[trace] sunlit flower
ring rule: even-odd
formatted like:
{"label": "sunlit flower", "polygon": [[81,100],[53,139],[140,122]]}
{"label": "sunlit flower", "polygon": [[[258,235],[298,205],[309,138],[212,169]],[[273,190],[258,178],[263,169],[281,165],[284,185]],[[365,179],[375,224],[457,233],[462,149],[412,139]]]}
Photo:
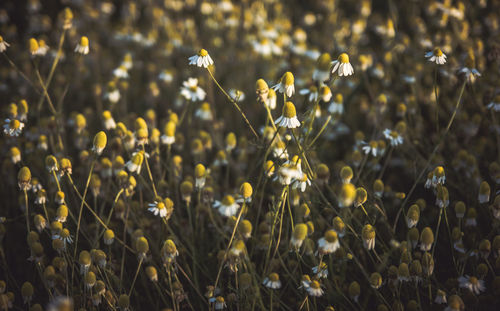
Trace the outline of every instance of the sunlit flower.
{"label": "sunlit flower", "polygon": [[333,230],[329,230],[327,231],[326,231],[323,237],[318,240],[318,252],[321,254],[329,254],[335,252],[340,246],[337,233]]}
{"label": "sunlit flower", "polygon": [[239,208],[239,206],[232,195],[226,195],[223,199],[222,201],[216,201],[213,206],[213,207],[217,209],[221,215],[228,217],[235,216]]}
{"label": "sunlit flower", "polygon": [[113,70],[113,74],[116,78],[127,79],[129,76],[127,70],[128,69],[124,66],[122,65],[117,68]]}
{"label": "sunlit flower", "polygon": [[295,93],[294,78],[293,74],[291,72],[287,72],[281,77],[280,82],[272,87],[273,89],[285,94],[286,94],[287,97],[291,97]]}
{"label": "sunlit flower", "polygon": [[309,295],[313,297],[319,297],[323,295],[324,291],[321,287],[320,283],[316,280],[314,280],[310,282],[309,287],[306,289]]}
{"label": "sunlit flower", "polygon": [[282,284],[277,273],[270,273],[269,276],[264,279],[262,284],[267,287],[273,289],[277,289],[281,288]]}
{"label": "sunlit flower", "polygon": [[79,43],[77,45],[75,49],[75,52],[83,55],[87,55],[89,52],[89,42],[88,37],[84,36],[82,36]]}
{"label": "sunlit flower", "polygon": [[214,64],[214,62],[208,53],[205,49],[201,49],[198,53],[199,54],[189,57],[189,65],[195,65],[199,67],[209,68],[207,67]]}
{"label": "sunlit flower", "polygon": [[290,128],[296,128],[300,126],[301,124],[296,115],[296,111],[295,106],[293,103],[289,101],[285,103],[283,107],[282,114],[279,118],[275,120],[275,124],[281,127]]}
{"label": "sunlit flower", "polygon": [[24,127],[24,123],[16,119],[7,119],[5,120],[4,129],[4,133],[10,136],[16,137],[20,135],[21,134]]}
{"label": "sunlit flower", "polygon": [[436,48],[432,51],[430,51],[425,54],[425,56],[430,62],[434,62],[439,65],[442,65],[446,63],[446,56],[442,51],[440,48]]}
{"label": "sunlit flower", "polygon": [[403,142],[403,138],[397,131],[388,129],[385,129],[383,133],[386,139],[389,140],[390,144],[395,147],[396,146],[401,145]]}
{"label": "sunlit flower", "polygon": [[333,66],[331,70],[332,74],[338,71],[338,75],[341,76],[339,77],[352,75],[354,72],[353,68],[349,61],[349,57],[347,53],[342,53],[338,58],[338,59],[333,61],[331,64]]}
{"label": "sunlit flower", "polygon": [[0,53],[4,52],[10,45],[10,44],[5,41],[4,40],[2,36],[0,36]]}
{"label": "sunlit flower", "polygon": [[158,215],[161,217],[166,217],[167,215],[167,209],[164,203],[162,202],[154,201],[154,203],[151,203],[147,206],[149,206],[148,210],[152,212],[155,216]]}
{"label": "sunlit flower", "polygon": [[180,94],[186,99],[195,102],[204,100],[206,93],[202,88],[198,86],[198,79],[194,78],[189,78],[188,80],[183,82],[183,86],[181,88]]}

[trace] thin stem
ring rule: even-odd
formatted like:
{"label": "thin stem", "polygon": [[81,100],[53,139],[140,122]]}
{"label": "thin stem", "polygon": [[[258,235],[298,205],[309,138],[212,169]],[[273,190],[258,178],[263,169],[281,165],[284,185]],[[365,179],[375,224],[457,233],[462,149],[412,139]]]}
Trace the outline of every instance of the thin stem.
{"label": "thin stem", "polygon": [[220,85],[213,75],[210,69],[208,67],[207,70],[209,72],[210,76],[217,86],[235,107],[240,113],[256,138],[257,138],[258,140],[259,136],[249,121],[246,116],[237,103]]}

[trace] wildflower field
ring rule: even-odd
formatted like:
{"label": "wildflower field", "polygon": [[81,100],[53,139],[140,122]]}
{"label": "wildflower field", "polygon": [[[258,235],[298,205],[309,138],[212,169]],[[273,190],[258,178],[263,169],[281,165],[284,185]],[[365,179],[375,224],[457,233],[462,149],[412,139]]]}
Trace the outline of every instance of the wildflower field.
{"label": "wildflower field", "polygon": [[289,311],[384,310],[500,310],[500,0],[307,0],[4,0],[0,2],[0,96],[2,123],[0,142],[0,310],[197,310],[285,310]]}

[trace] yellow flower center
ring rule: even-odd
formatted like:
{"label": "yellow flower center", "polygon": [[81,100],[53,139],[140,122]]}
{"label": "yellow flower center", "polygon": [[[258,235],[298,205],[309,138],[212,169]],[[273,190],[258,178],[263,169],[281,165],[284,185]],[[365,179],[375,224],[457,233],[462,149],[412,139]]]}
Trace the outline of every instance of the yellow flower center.
{"label": "yellow flower center", "polygon": [[198,56],[203,57],[207,56],[208,54],[208,53],[205,49],[201,49],[198,53]]}
{"label": "yellow flower center", "polygon": [[291,72],[287,72],[283,75],[282,79],[282,83],[286,84],[284,85],[287,86],[292,86],[294,83],[294,77],[292,73]]}
{"label": "yellow flower center", "polygon": [[89,42],[88,37],[84,36],[82,36],[80,41],[80,45],[83,47],[87,47],[89,44]]}
{"label": "yellow flower center", "polygon": [[284,117],[288,118],[292,118],[296,116],[296,109],[293,103],[289,101],[287,102],[286,102],[283,108],[283,113]]}
{"label": "yellow flower center", "polygon": [[349,57],[346,53],[342,53],[338,58],[338,61],[342,63],[349,63]]}
{"label": "yellow flower center", "polygon": [[156,207],[160,210],[165,208],[165,204],[163,202],[159,202]]}
{"label": "yellow flower center", "polygon": [[271,273],[269,276],[269,280],[273,282],[275,282],[279,281],[279,275],[276,273]]}
{"label": "yellow flower center", "polygon": [[222,204],[226,206],[229,206],[234,204],[235,202],[234,198],[230,195],[226,195],[222,201]]}
{"label": "yellow flower center", "polygon": [[319,289],[320,287],[320,283],[317,281],[315,280],[310,283],[310,287],[314,289]]}
{"label": "yellow flower center", "polygon": [[435,48],[433,52],[434,55],[438,57],[442,56],[443,54],[442,50],[439,48]]}
{"label": "yellow flower center", "polygon": [[325,233],[325,238],[328,242],[332,243],[338,240],[338,236],[336,232],[332,230],[330,230]]}
{"label": "yellow flower center", "polygon": [[30,47],[30,51],[31,53],[35,53],[39,48],[39,45],[36,39],[32,38],[31,38],[29,42]]}
{"label": "yellow flower center", "polygon": [[20,121],[16,120],[12,120],[10,124],[10,127],[13,129],[18,129],[20,126]]}

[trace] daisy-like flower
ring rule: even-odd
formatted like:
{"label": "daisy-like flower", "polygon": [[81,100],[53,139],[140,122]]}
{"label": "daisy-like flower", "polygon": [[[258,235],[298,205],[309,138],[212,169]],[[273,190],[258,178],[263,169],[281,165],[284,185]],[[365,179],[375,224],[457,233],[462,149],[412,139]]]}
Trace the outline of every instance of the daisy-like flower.
{"label": "daisy-like flower", "polygon": [[285,94],[286,94],[287,97],[291,97],[295,93],[294,78],[293,74],[291,72],[287,72],[281,77],[280,82],[272,87],[273,89]]}
{"label": "daisy-like flower", "polygon": [[158,79],[167,84],[171,83],[173,81],[173,77],[172,73],[168,70],[164,70],[159,74]]}
{"label": "daisy-like flower", "polygon": [[402,144],[403,142],[403,138],[397,131],[388,129],[385,129],[383,133],[386,139],[388,139],[392,147],[393,145],[394,147]]}
{"label": "daisy-like flower", "polygon": [[495,111],[496,112],[500,112],[500,95],[497,95],[487,106],[488,109],[491,109]]}
{"label": "daisy-like flower", "polygon": [[167,209],[164,203],[162,202],[154,201],[154,203],[151,203],[147,206],[149,206],[148,210],[152,212],[155,216],[158,215],[163,218],[167,216]]}
{"label": "daisy-like flower", "polygon": [[273,149],[273,155],[275,158],[284,159],[288,159],[288,151],[287,151],[285,142],[284,142],[280,140],[275,145]]}
{"label": "daisy-like flower", "polygon": [[116,123],[112,116],[111,112],[109,110],[106,110],[102,112],[102,117],[105,129],[108,130],[117,128],[116,127]]}
{"label": "daisy-like flower", "polygon": [[323,53],[317,60],[316,67],[313,73],[312,77],[314,81],[321,82],[328,80],[330,73],[331,56],[327,53]]}
{"label": "daisy-like flower", "polygon": [[326,263],[322,262],[321,261],[321,265],[315,266],[312,269],[313,273],[319,278],[327,278],[328,276],[328,267]]}
{"label": "daisy-like flower", "polygon": [[214,206],[212,207],[217,208],[217,209],[221,215],[228,217],[235,216],[239,208],[239,206],[232,195],[227,195],[221,200],[223,201],[215,201]]}
{"label": "daisy-like flower", "polygon": [[209,68],[207,67],[214,64],[214,62],[208,53],[205,49],[200,49],[197,55],[192,56],[188,58],[189,61],[189,65],[196,65],[196,66],[200,67]]}
{"label": "daisy-like flower", "polygon": [[376,234],[375,229],[374,227],[368,224],[363,227],[362,234],[362,238],[364,247],[368,250],[371,250],[375,248],[375,238]]}
{"label": "daisy-like flower", "polygon": [[195,113],[195,116],[202,120],[206,121],[210,121],[213,120],[213,115],[210,106],[210,104],[206,102],[205,101]]}
{"label": "daisy-like flower", "polygon": [[308,178],[306,173],[302,173],[302,177],[298,176],[300,178],[297,178],[294,182],[292,186],[293,189],[300,189],[302,193],[303,192],[306,190],[307,186],[311,186],[311,182]]}
{"label": "daisy-like flower", "polygon": [[309,287],[306,289],[309,296],[315,297],[319,297],[323,295],[324,292],[322,288],[321,289],[321,284],[316,280],[314,280],[310,282]]}
{"label": "daisy-like flower", "polygon": [[5,120],[4,129],[4,133],[10,136],[16,137],[20,135],[21,134],[24,127],[24,123],[16,119],[7,119]]}
{"label": "daisy-like flower", "polygon": [[195,102],[204,100],[206,93],[202,88],[198,86],[198,79],[196,78],[189,78],[188,80],[183,82],[183,87],[182,85],[180,94],[186,99]]}
{"label": "daisy-like flower", "polygon": [[291,102],[289,101],[285,103],[283,107],[282,114],[279,118],[275,120],[275,124],[279,126],[280,127],[291,128],[291,129],[295,128],[300,127],[301,124],[297,117],[295,105]]}
{"label": "daisy-like flower", "polygon": [[10,45],[10,44],[5,41],[4,40],[2,36],[0,36],[0,53],[4,52]]}
{"label": "daisy-like flower", "polygon": [[304,95],[308,95],[307,99],[308,99],[309,102],[316,102],[318,99],[319,95],[317,87],[313,85],[308,89],[303,89],[299,91],[299,94]]}
{"label": "daisy-like flower", "polygon": [[344,110],[343,103],[343,96],[340,94],[336,94],[335,98],[333,100],[330,104],[328,108],[329,113],[333,114],[337,114],[339,115],[343,114]]}
{"label": "daisy-like flower", "polygon": [[122,65],[117,68],[113,70],[113,74],[116,78],[127,79],[129,76],[127,70],[128,69],[124,66]]}
{"label": "daisy-like flower", "polygon": [[165,126],[164,130],[164,134],[160,137],[162,144],[171,145],[175,142],[175,136],[176,126],[175,122],[171,121],[169,121]]}
{"label": "daisy-like flower", "polygon": [[329,230],[327,231],[326,231],[323,237],[318,240],[318,253],[323,254],[329,254],[335,252],[340,246],[337,233],[333,230]]}
{"label": "daisy-like flower", "polygon": [[277,273],[270,273],[269,276],[264,279],[262,284],[267,287],[273,289],[280,289],[282,284]]}
{"label": "daisy-like flower", "polygon": [[362,148],[363,153],[368,154],[370,154],[375,157],[379,154],[378,149],[378,142],[373,140],[368,143],[365,143],[365,144]]}
{"label": "daisy-like flower", "polygon": [[332,74],[338,71],[338,75],[341,76],[339,77],[352,75],[354,72],[353,68],[349,61],[349,57],[347,53],[344,53],[340,54],[337,60],[335,60],[330,64],[334,67],[332,67]]}
{"label": "daisy-like flower", "polygon": [[137,152],[135,153],[134,153],[131,159],[125,165],[128,170],[132,173],[135,172],[138,174],[140,174],[140,172],[144,158],[144,154],[141,152]]}
{"label": "daisy-like flower", "polygon": [[477,277],[465,275],[458,278],[459,284],[460,287],[469,289],[472,292],[477,295],[478,295],[486,290],[486,288],[484,284],[484,280],[478,279]]}
{"label": "daisy-like flower", "polygon": [[439,65],[442,65],[446,63],[446,58],[448,57],[444,54],[440,48],[436,48],[432,51],[430,51],[425,54],[425,56],[430,62],[434,62]]}
{"label": "daisy-like flower", "polygon": [[87,55],[89,52],[89,42],[88,37],[84,36],[82,36],[79,43],[77,45],[75,49],[75,52],[83,55]]}
{"label": "daisy-like flower", "polygon": [[227,307],[227,306],[223,297],[221,296],[219,296],[215,298],[214,306],[215,310],[222,310]]}
{"label": "daisy-like flower", "polygon": [[434,302],[440,304],[446,304],[447,302],[446,294],[443,290],[439,290],[438,288]]}
{"label": "daisy-like flower", "polygon": [[245,99],[245,95],[242,91],[235,89],[230,89],[229,92],[230,97],[233,99],[235,100],[233,101],[239,102],[243,101]]}
{"label": "daisy-like flower", "polygon": [[268,95],[264,103],[270,110],[274,110],[276,107],[277,98],[275,90],[271,88],[269,91]]}

